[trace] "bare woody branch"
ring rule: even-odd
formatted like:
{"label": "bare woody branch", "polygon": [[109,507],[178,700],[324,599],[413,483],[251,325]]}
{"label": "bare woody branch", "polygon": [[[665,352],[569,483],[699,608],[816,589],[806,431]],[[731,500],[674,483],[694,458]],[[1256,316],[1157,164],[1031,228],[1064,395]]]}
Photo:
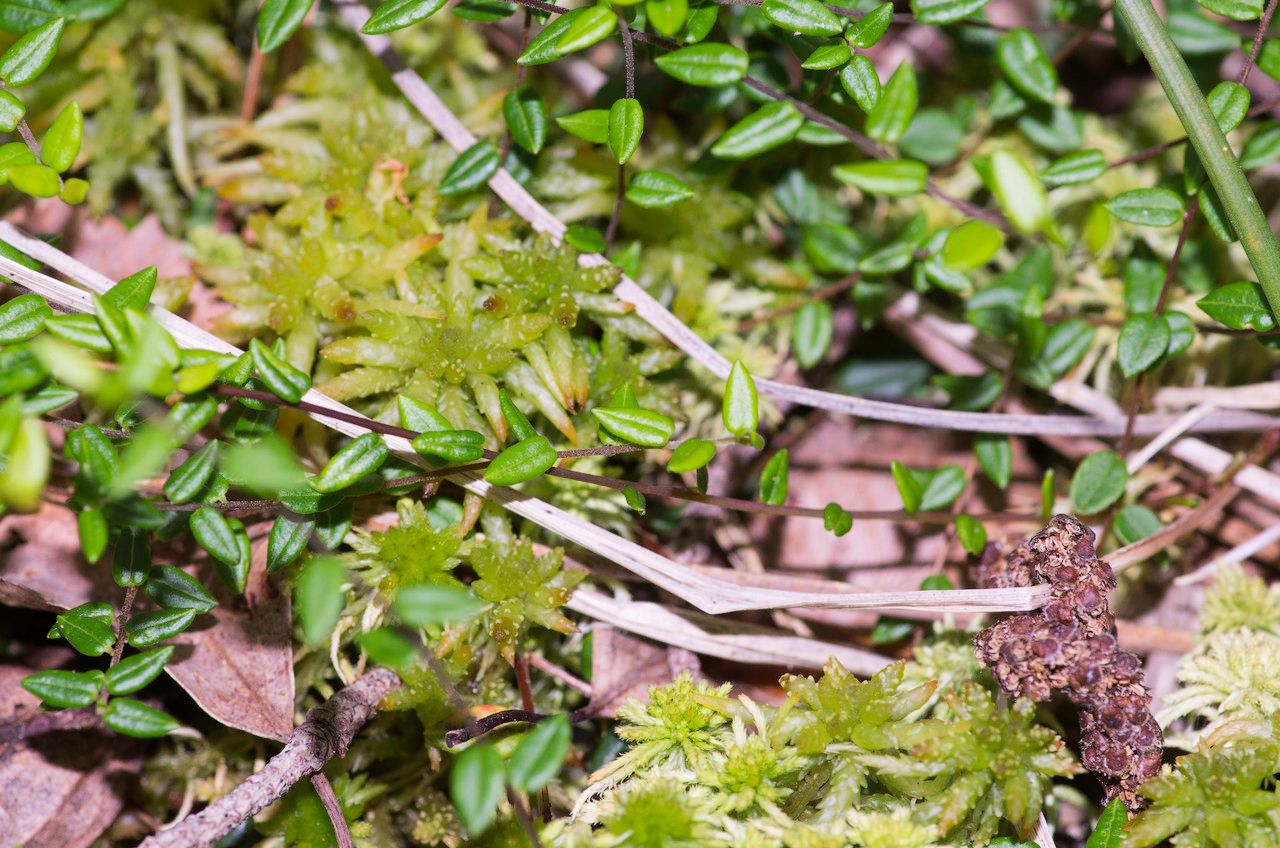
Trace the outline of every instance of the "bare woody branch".
{"label": "bare woody branch", "polygon": [[307,720],[291,734],[283,749],[259,771],[229,793],[204,809],[173,826],[146,839],[138,848],[202,848],[212,845],[229,833],[241,822],[259,812],[288,792],[295,784],[319,772],[331,758],[345,754],[353,738],[377,710],[384,697],[400,686],[400,680],[391,669],[378,668],[363,676],[308,713]]}

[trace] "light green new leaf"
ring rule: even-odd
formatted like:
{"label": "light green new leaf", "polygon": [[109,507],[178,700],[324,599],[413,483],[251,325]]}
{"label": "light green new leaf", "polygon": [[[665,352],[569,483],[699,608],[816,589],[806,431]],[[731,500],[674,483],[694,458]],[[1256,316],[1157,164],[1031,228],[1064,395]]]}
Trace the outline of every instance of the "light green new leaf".
{"label": "light green new leaf", "polygon": [[[645,9],[648,20],[659,34],[669,37],[677,35],[684,26],[689,16],[688,0],[646,0]],[[703,7],[699,10],[705,14],[708,10],[713,24],[718,10],[714,7]],[[700,38],[693,38],[692,41],[698,41]]]}
{"label": "light green new leaf", "polygon": [[498,804],[504,792],[505,778],[502,758],[494,748],[487,744],[478,744],[463,751],[455,760],[449,778],[450,796],[459,819],[471,836],[478,836],[488,827],[496,815]]}
{"label": "light green new leaf", "polygon": [[894,6],[893,2],[885,2],[850,25],[845,33],[845,37],[852,47],[860,49],[866,49],[875,45],[883,37],[893,20]]}
{"label": "light green new leaf", "polygon": [[843,43],[827,45],[816,48],[805,60],[802,64],[802,68],[810,70],[828,70],[841,67],[851,60],[852,54],[847,44]]}
{"label": "light green new leaf", "polygon": [[754,435],[757,429],[759,420],[757,389],[753,378],[740,361],[735,361],[727,380],[723,396],[722,417],[726,430],[738,439],[746,439]]}
{"label": "light green new leaf", "polygon": [[1123,844],[1125,837],[1125,825],[1128,820],[1127,810],[1122,799],[1117,798],[1108,805],[1099,818],[1097,825],[1086,843],[1085,848],[1120,848]]}
{"label": "light green new leaf", "polygon": [[975,556],[981,555],[986,545],[987,539],[987,533],[985,527],[977,519],[962,513],[957,515],[955,521],[956,535],[966,553]]}
{"label": "light green new leaf", "polygon": [[713,442],[696,438],[691,438],[681,443],[676,447],[667,463],[667,469],[674,473],[684,473],[698,470],[706,466],[716,456],[717,448]]}
{"label": "light green new leaf", "polygon": [[83,115],[78,104],[74,100],[65,106],[45,133],[41,143],[41,160],[58,173],[64,173],[71,168],[80,151],[83,137],[84,124]]}
{"label": "light green new leaf", "polygon": [[900,197],[914,195],[924,190],[927,184],[928,168],[923,162],[905,159],[892,160],[868,160],[834,166],[832,174],[842,182],[852,185],[869,194]]}
{"label": "light green new leaf", "polygon": [[990,156],[990,177],[992,191],[1005,214],[1018,230],[1025,233],[1037,232],[1048,223],[1050,214],[1047,195],[1041,182],[1020,157],[1008,150],[997,150]]}
{"label": "light green new leaf", "polygon": [[406,623],[418,627],[426,627],[471,619],[481,612],[483,605],[470,591],[459,587],[420,583],[404,587],[397,593],[393,603],[394,610],[399,618]]}
{"label": "light green new leaf", "polygon": [[838,537],[844,536],[852,529],[853,517],[849,512],[836,503],[828,503],[823,510],[824,529]]}
{"label": "light green new leaf", "polygon": [[346,604],[346,593],[343,588],[347,578],[346,570],[340,559],[328,555],[311,559],[302,570],[295,585],[294,612],[298,619],[304,641],[311,646],[320,646],[326,644]]}
{"label": "light green new leaf", "polygon": [[973,449],[980,468],[991,481],[1001,489],[1007,488],[1012,478],[1012,450],[1009,438],[994,434],[981,434],[975,440]]}
{"label": "light green new leaf", "polygon": [[52,309],[42,297],[34,294],[24,294],[16,297],[0,306],[0,344],[12,344],[34,337],[44,329],[46,320],[54,315]]}
{"label": "light green new leaf", "polygon": [[536,792],[548,783],[558,772],[565,759],[571,739],[571,728],[567,715],[561,713],[543,720],[528,733],[511,755],[507,768],[507,779],[514,788],[526,792]]}
{"label": "light green new leaf", "polygon": [[[1245,21],[1257,19],[1262,13],[1264,5],[1264,0],[1196,0],[1202,7],[1216,14],[1235,20]],[[1088,848],[1094,848],[1091,842]]]}
{"label": "light green new leaf", "polygon": [[590,109],[556,118],[557,124],[563,129],[573,135],[594,144],[605,144],[608,140],[608,132],[609,110],[603,109]]}
{"label": "light green new leaf", "polygon": [[941,251],[941,260],[947,267],[962,271],[969,271],[987,264],[996,254],[1004,242],[1004,234],[1000,229],[991,224],[981,220],[974,219],[965,222],[951,231],[947,236]]}

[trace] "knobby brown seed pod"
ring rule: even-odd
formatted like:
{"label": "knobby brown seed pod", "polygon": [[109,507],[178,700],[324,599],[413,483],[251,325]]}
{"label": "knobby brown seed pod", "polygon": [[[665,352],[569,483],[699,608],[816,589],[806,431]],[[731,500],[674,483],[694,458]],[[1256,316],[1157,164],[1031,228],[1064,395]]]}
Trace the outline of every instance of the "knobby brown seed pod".
{"label": "knobby brown seed pod", "polygon": [[1025,696],[1041,703],[1060,690],[1079,708],[1082,762],[1103,780],[1108,802],[1119,796],[1131,811],[1143,805],[1136,789],[1160,768],[1163,746],[1163,735],[1150,709],[1151,696],[1143,682],[1139,657],[1118,647],[1107,595],[1116,584],[1110,565],[1096,557],[1093,532],[1071,516],[1054,516],[1047,528],[1003,554],[996,545],[989,546],[982,559],[982,580],[988,588],[1019,587],[1050,583],[1053,595],[1042,609],[1012,616],[981,631],[975,639],[976,656],[991,669],[1001,688],[1011,696]]}

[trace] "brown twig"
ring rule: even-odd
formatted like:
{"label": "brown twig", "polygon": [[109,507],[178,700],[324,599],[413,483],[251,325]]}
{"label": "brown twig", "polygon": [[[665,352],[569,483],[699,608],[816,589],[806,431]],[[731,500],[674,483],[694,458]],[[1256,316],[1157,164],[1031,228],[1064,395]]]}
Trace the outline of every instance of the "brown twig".
{"label": "brown twig", "polygon": [[353,848],[352,837],[340,803],[329,780],[321,770],[310,776],[310,781],[323,805],[334,829],[336,840],[339,848]]}
{"label": "brown twig", "polygon": [[378,668],[366,674],[308,713],[306,721],[290,735],[283,749],[262,768],[230,792],[197,813],[143,841],[138,848],[206,848],[228,834],[239,824],[281,797],[298,782],[319,772],[331,758],[343,756],[355,735],[372,716],[385,696],[400,686],[400,679],[390,669]]}
{"label": "brown twig", "polygon": [[0,722],[0,754],[4,753],[3,746],[21,742],[27,739],[53,732],[98,729],[104,728],[99,714],[91,707],[46,712],[24,709],[5,719]]}
{"label": "brown twig", "polygon": [[1271,0],[1267,4],[1263,14],[1260,19],[1244,66],[1238,79],[1238,83],[1243,86],[1246,82],[1255,64],[1266,34],[1269,29],[1272,18],[1276,10],[1277,0]]}

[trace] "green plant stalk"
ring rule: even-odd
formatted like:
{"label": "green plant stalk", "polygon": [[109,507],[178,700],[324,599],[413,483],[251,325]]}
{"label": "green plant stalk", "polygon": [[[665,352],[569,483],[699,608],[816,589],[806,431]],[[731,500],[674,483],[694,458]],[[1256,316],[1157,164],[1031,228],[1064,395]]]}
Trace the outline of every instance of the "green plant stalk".
{"label": "green plant stalk", "polygon": [[1202,92],[1149,0],[1116,0],[1114,7],[1122,16],[1154,72],[1196,151],[1253,268],[1273,313],[1280,315],[1280,247],[1234,154],[1210,109]]}

